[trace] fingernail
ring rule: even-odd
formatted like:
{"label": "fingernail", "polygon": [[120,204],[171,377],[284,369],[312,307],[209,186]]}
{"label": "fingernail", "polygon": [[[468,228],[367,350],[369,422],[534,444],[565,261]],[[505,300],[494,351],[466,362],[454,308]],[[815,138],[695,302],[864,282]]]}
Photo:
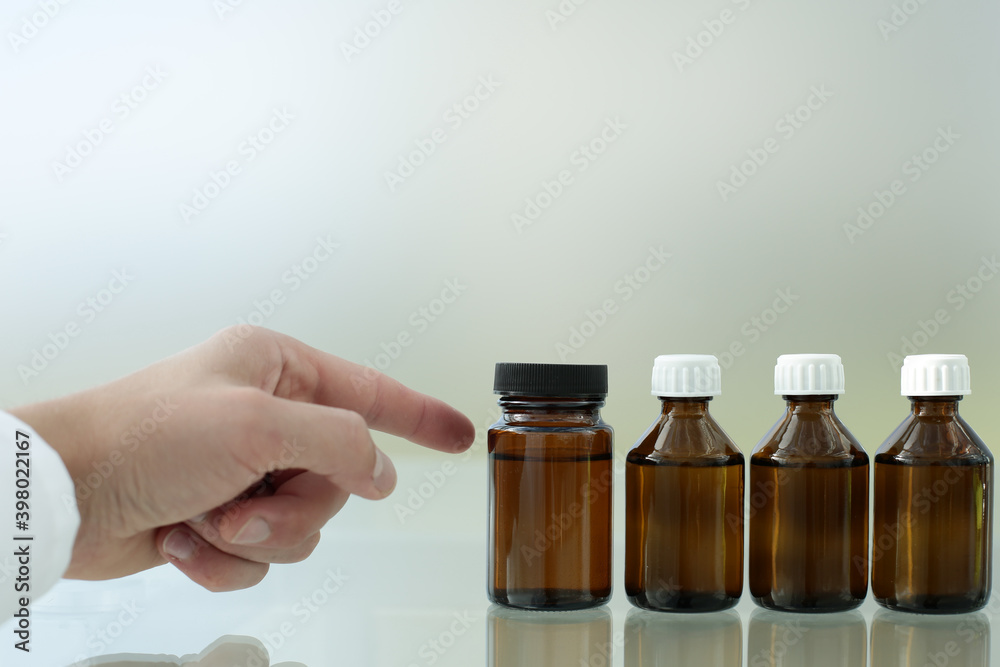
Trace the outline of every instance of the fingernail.
{"label": "fingernail", "polygon": [[396,474],[392,463],[380,450],[376,448],[376,461],[373,472],[373,480],[376,487],[379,491],[385,494],[389,494],[394,488],[396,483]]}
{"label": "fingernail", "polygon": [[245,545],[257,544],[267,539],[271,534],[271,529],[268,523],[262,518],[258,517],[254,517],[245,524],[231,541],[232,544]]}
{"label": "fingernail", "polygon": [[190,522],[195,523],[200,523],[204,522],[207,517],[207,511],[194,517],[190,519]]}
{"label": "fingernail", "polygon": [[171,532],[164,541],[164,551],[170,557],[177,560],[185,561],[191,558],[195,553],[197,546],[195,542],[188,532],[179,528]]}

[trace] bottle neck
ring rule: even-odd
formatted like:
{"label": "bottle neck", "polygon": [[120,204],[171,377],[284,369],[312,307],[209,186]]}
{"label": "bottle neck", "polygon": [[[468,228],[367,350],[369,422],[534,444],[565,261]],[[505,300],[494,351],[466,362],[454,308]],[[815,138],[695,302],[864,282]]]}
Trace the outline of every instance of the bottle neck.
{"label": "bottle neck", "polygon": [[708,403],[712,397],[669,397],[661,396],[661,416],[684,417],[697,417],[709,415],[709,410]]}
{"label": "bottle neck", "polygon": [[832,415],[834,412],[834,401],[838,399],[838,395],[832,394],[827,395],[784,395],[783,398],[786,402],[787,410],[790,414],[815,413],[827,413]]}
{"label": "bottle neck", "polygon": [[605,403],[604,396],[566,397],[546,397],[512,396],[503,395],[498,401],[502,411],[501,419],[506,423],[513,424],[529,425],[534,423],[555,424],[570,426],[586,426],[601,423],[600,409]]}
{"label": "bottle neck", "polygon": [[962,398],[962,396],[940,396],[930,397],[910,396],[911,406],[913,416],[918,417],[957,417],[959,413],[958,403]]}

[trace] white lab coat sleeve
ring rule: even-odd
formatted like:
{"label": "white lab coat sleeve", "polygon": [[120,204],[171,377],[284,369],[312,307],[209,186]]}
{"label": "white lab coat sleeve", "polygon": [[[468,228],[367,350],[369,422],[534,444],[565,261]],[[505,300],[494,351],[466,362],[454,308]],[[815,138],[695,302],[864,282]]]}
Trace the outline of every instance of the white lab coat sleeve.
{"label": "white lab coat sleeve", "polygon": [[68,567],[80,521],[73,482],[60,456],[34,430],[10,414],[0,412],[0,623],[22,612],[24,603],[31,604],[56,584]]}

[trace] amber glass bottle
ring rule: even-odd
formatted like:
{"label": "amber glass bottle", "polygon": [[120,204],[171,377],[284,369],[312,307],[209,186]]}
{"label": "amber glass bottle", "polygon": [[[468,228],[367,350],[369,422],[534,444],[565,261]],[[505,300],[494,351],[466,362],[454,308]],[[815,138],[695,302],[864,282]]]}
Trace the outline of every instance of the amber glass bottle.
{"label": "amber glass bottle", "polygon": [[661,414],[626,458],[626,547],[625,586],[629,601],[640,608],[669,611],[716,611],[734,606],[743,592],[743,520],[744,456],[709,413],[708,404],[712,397],[721,394],[720,369],[716,357],[709,355],[662,355],[653,362],[652,393],[661,399]]}
{"label": "amber glass bottle", "polygon": [[602,605],[612,593],[612,530],[613,432],[599,415],[607,392],[607,366],[512,363],[496,365],[494,391],[500,394],[501,418],[488,432],[488,454],[490,485],[490,512],[488,594],[492,602],[511,607],[540,610],[580,609]]}
{"label": "amber glass bottle", "polygon": [[834,413],[833,402],[843,391],[843,367],[838,355],[803,355],[781,355],[775,369],[775,393],[782,395],[788,404],[784,415],[756,446],[750,460],[749,590],[755,602],[765,608],[801,612],[841,611],[859,606],[866,596],[868,575],[868,507],[869,457]]}
{"label": "amber glass bottle", "polygon": [[872,591],[877,602],[889,609],[927,613],[962,613],[978,610],[986,604],[990,595],[992,550],[993,455],[958,413],[958,401],[970,392],[969,367],[965,355],[915,355],[904,358],[900,393],[911,398],[912,412],[879,449],[875,457],[872,568]]}

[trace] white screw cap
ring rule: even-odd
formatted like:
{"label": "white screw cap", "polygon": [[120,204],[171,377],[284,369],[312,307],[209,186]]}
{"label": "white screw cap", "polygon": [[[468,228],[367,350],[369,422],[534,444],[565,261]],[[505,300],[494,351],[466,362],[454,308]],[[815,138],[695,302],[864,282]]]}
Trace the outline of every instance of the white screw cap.
{"label": "white screw cap", "polygon": [[840,356],[835,354],[786,354],[778,357],[774,374],[774,394],[779,395],[809,395],[840,394],[844,393],[844,369]]}
{"label": "white screw cap", "polygon": [[714,355],[677,354],[673,355],[661,355],[655,358],[652,374],[652,395],[668,397],[690,397],[717,396],[721,394],[721,372],[718,360]]}
{"label": "white screw cap", "polygon": [[967,356],[959,354],[926,354],[905,356],[901,372],[901,396],[924,396],[967,395],[971,393],[970,371]]}

